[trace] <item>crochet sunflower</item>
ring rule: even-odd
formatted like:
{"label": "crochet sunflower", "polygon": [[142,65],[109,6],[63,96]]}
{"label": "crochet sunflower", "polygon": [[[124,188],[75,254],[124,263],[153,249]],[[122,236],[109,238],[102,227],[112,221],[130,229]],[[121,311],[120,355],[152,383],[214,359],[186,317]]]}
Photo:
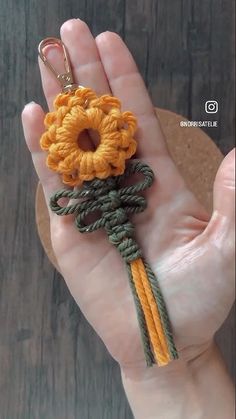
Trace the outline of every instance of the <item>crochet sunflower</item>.
{"label": "crochet sunflower", "polygon": [[[48,151],[47,162],[48,167],[61,175],[63,183],[72,187],[81,185],[85,181],[89,181],[95,178],[104,179],[110,176],[115,176],[123,174],[125,170],[125,161],[135,154],[137,144],[133,137],[137,127],[136,117],[130,112],[122,112],[120,102],[117,98],[107,95],[98,97],[92,89],[80,87],[75,91],[58,95],[55,100],[54,105],[55,111],[48,113],[45,118],[45,126],[47,130],[42,136],[40,142],[42,149]],[[85,151],[80,146],[79,137],[82,132],[89,129],[97,131],[101,140],[94,151],[89,150]]]}

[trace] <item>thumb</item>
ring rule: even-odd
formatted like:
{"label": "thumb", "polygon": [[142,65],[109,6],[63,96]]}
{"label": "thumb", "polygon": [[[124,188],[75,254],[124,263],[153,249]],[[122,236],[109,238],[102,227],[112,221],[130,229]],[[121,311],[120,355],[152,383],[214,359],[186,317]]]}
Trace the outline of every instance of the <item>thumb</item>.
{"label": "thumb", "polygon": [[205,232],[212,237],[212,236],[219,242],[223,241],[227,248],[233,250],[234,246],[235,222],[235,147],[224,159],[219,168],[215,178],[213,194],[213,213],[209,223]]}
{"label": "thumb", "polygon": [[213,208],[220,216],[227,217],[230,222],[234,223],[235,209],[235,148],[226,156],[221,164],[216,176],[214,184],[213,201]]}

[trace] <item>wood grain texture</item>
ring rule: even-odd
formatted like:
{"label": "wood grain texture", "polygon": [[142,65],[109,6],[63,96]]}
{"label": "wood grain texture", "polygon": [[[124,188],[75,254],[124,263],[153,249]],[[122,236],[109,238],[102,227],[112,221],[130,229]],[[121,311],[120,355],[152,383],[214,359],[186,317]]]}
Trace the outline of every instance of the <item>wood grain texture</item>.
{"label": "wood grain texture", "polygon": [[[104,30],[113,30],[122,35],[130,48],[144,77],[155,104],[184,115],[191,119],[205,119],[204,102],[209,99],[219,100],[220,111],[217,116],[219,128],[206,130],[225,154],[233,145],[234,110],[233,105],[233,0],[158,0],[78,0],[49,0],[43,3],[35,0],[0,0],[0,107],[1,141],[0,168],[1,172],[0,267],[0,419],[131,419],[132,415],[126,401],[121,384],[119,370],[76,306],[64,283],[55,272],[42,251],[36,232],[34,212],[34,194],[37,180],[34,174],[30,157],[24,144],[20,120],[20,112],[25,103],[32,100],[44,103],[39,78],[36,53],[38,42],[46,36],[58,36],[61,22],[71,17],[79,17],[86,20],[95,35]],[[231,314],[218,335],[218,340],[232,374],[233,368],[233,318]]]}

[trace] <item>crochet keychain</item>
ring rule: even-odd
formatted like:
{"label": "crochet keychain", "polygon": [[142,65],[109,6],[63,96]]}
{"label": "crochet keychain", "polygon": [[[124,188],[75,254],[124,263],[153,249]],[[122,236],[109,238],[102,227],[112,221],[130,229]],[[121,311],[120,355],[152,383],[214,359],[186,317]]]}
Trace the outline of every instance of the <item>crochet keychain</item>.
{"label": "crochet keychain", "polygon": [[[97,96],[93,90],[74,83],[67,50],[61,40],[54,38],[48,38],[39,43],[39,54],[44,63],[53,73],[61,85],[62,91],[54,100],[54,111],[46,114],[45,121],[46,132],[41,137],[40,144],[42,149],[48,151],[47,160],[47,166],[60,175],[67,188],[56,192],[50,199],[50,207],[52,211],[61,216],[73,214],[75,218],[75,223],[80,233],[92,232],[102,228],[106,231],[109,241],[116,246],[126,265],[130,285],[134,298],[146,362],[148,366],[156,363],[160,366],[167,365],[171,360],[179,358],[174,343],[167,311],[157,279],[151,268],[142,256],[142,252],[134,238],[134,226],[129,219],[133,214],[142,212],[146,207],[146,200],[139,193],[150,187],[154,179],[154,174],[148,165],[136,159],[129,160],[136,152],[137,143],[134,137],[137,125],[135,116],[130,112],[122,112],[120,101],[115,97],[108,95]],[[64,55],[65,73],[59,75],[47,59],[43,51],[46,46],[51,44],[60,46]],[[91,129],[98,132],[100,137],[100,142],[95,150],[83,150],[78,143],[79,135],[85,130]],[[144,179],[130,186],[124,186],[125,181],[134,173],[140,173]],[[62,198],[72,199],[67,206],[61,206],[58,201]],[[88,219],[91,214],[95,217],[99,213],[100,217],[89,223]]]}

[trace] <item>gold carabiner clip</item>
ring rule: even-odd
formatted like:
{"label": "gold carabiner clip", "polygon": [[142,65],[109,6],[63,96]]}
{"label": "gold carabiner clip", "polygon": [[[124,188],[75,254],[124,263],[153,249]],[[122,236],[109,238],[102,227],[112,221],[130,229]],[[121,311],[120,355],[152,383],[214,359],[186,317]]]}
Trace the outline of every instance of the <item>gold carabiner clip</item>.
{"label": "gold carabiner clip", "polygon": [[[62,89],[62,92],[65,92],[73,90],[79,87],[78,85],[74,83],[73,77],[68,54],[65,46],[62,41],[56,38],[50,37],[41,41],[38,47],[38,52],[40,57],[44,63],[50,70],[53,73],[60,84]],[[64,60],[65,72],[63,73],[58,73],[56,70],[48,60],[45,55],[43,51],[44,48],[49,45],[57,45],[61,47],[62,49]]]}

